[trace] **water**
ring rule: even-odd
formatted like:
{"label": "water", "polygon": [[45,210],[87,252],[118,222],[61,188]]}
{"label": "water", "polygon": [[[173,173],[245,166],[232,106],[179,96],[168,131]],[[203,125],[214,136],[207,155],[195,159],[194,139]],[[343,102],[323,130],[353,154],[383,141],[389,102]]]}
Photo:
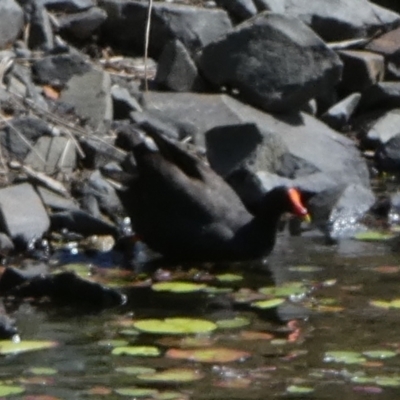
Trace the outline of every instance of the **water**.
{"label": "water", "polygon": [[[229,294],[210,295],[205,293],[177,294],[154,293],[150,288],[131,288],[126,290],[129,296],[129,303],[122,308],[89,314],[55,307],[50,304],[34,305],[27,303],[18,306],[13,314],[23,340],[56,340],[60,345],[52,349],[5,356],[0,359],[0,382],[20,387],[26,391],[13,397],[24,399],[121,399],[125,398],[234,399],[260,399],[301,398],[324,399],[362,399],[374,397],[384,400],[398,398],[400,394],[400,330],[399,326],[400,310],[379,308],[370,304],[374,300],[389,301],[400,297],[399,291],[400,275],[398,256],[387,243],[367,243],[348,240],[334,246],[327,246],[320,237],[291,237],[281,236],[267,264],[257,263],[225,266],[224,271],[243,275],[243,281],[220,284],[220,287],[231,287],[236,292],[244,287],[254,289],[272,284],[281,285],[286,282],[306,282],[312,289],[305,298],[291,297],[295,301],[278,308],[277,312],[261,312],[247,305],[236,305]],[[170,348],[183,346],[179,336],[127,332],[124,324],[133,319],[167,317],[193,317],[216,321],[237,316],[249,319],[249,325],[234,329],[219,329],[208,335],[200,335],[203,348],[222,347],[249,352],[251,356],[245,360],[223,363],[206,363],[167,358],[165,354]],[[121,368],[134,366],[149,367],[162,371],[172,368],[184,368],[198,373],[201,379],[184,383],[174,382],[147,382],[134,375],[122,372]],[[362,352],[379,349],[393,352],[392,357],[385,359],[365,357],[362,363],[327,362],[326,353],[330,351],[353,351]],[[159,347],[162,355],[155,357],[127,356],[111,355],[115,340],[124,340],[133,345],[150,345]],[[152,394],[140,397],[139,393],[123,396],[120,389],[129,388],[153,388]],[[248,339],[255,332],[266,336],[255,339]],[[304,308],[307,301],[315,304],[314,309]],[[40,367],[52,370],[32,370]],[[307,389],[312,393],[298,393]]]}

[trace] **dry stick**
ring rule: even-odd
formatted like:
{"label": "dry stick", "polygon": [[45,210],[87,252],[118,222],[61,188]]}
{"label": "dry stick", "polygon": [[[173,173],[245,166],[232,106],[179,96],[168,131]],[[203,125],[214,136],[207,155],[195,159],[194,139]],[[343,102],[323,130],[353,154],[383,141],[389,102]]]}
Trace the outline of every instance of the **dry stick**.
{"label": "dry stick", "polygon": [[69,149],[71,143],[71,139],[68,139],[68,140],[64,148],[60,158],[57,163],[57,168],[60,170],[62,170],[63,165],[64,167],[64,162]]}
{"label": "dry stick", "polygon": [[147,66],[148,56],[148,51],[150,34],[151,18],[151,14],[153,6],[153,0],[149,0],[149,3],[147,17],[146,25],[145,38],[144,59],[145,84],[145,91],[147,94],[148,90],[148,70]]}

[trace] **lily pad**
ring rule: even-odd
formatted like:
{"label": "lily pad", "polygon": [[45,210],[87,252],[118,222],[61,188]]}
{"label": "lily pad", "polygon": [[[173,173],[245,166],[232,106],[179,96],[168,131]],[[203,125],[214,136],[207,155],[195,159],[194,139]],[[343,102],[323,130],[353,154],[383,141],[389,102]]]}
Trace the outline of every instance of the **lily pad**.
{"label": "lily pad", "polygon": [[150,374],[154,373],[157,371],[155,369],[147,367],[137,366],[129,366],[125,367],[119,367],[114,370],[117,372],[121,372],[130,375]]}
{"label": "lily pad", "polygon": [[375,378],[375,381],[377,385],[387,387],[400,387],[400,377],[391,377],[379,376]]}
{"label": "lily pad", "polygon": [[369,358],[378,359],[385,359],[394,357],[398,354],[394,351],[388,350],[371,350],[369,351],[363,351],[365,352],[361,353]]}
{"label": "lily pad", "polygon": [[211,332],[217,328],[216,324],[207,320],[187,318],[167,318],[165,319],[155,319],[139,320],[134,322],[134,327],[139,330],[145,332],[159,334],[185,334],[206,333]]}
{"label": "lily pad", "polygon": [[40,350],[54,348],[59,344],[57,342],[47,341],[22,341],[17,343],[7,340],[0,340],[0,354],[5,355],[9,354],[13,354],[24,353],[24,352]]}
{"label": "lily pad", "polygon": [[172,382],[177,383],[190,382],[202,379],[204,375],[199,371],[186,368],[173,368],[158,372],[148,373],[137,375],[138,379],[151,382]]}
{"label": "lily pad", "polygon": [[153,397],[158,394],[158,390],[154,389],[146,388],[137,388],[133,387],[131,388],[123,388],[115,389],[116,393],[122,396],[128,396],[134,398],[139,398],[146,397],[144,398]]}
{"label": "lily pad", "polygon": [[365,362],[366,360],[361,353],[352,351],[330,351],[325,353],[324,361],[327,362],[334,362],[348,364],[361,364]]}
{"label": "lily pad", "polygon": [[175,293],[185,293],[196,292],[204,290],[208,286],[203,283],[198,283],[179,281],[168,281],[166,282],[158,282],[153,284],[151,288],[155,291],[165,291]]}
{"label": "lily pad", "polygon": [[160,355],[160,351],[157,347],[151,346],[123,346],[121,347],[117,347],[112,350],[112,354],[115,355],[123,355],[136,356],[153,357],[158,356]]}
{"label": "lily pad", "polygon": [[250,305],[253,307],[261,309],[270,309],[275,308],[282,304],[286,301],[284,298],[272,298],[274,299],[263,300],[254,302]]}
{"label": "lily pad", "polygon": [[259,292],[264,295],[276,297],[288,297],[294,295],[299,295],[305,293],[307,289],[304,286],[301,282],[293,282],[278,286],[273,286],[263,287],[259,289]]}
{"label": "lily pad", "polygon": [[17,386],[1,385],[0,386],[0,397],[4,397],[16,395],[25,392],[25,388]]}
{"label": "lily pad", "polygon": [[126,346],[130,343],[126,340],[120,339],[116,339],[112,340],[101,340],[97,343],[101,346],[108,347],[119,347]]}
{"label": "lily pad", "polygon": [[57,370],[53,368],[41,367],[33,367],[29,369],[29,372],[35,375],[54,375],[58,373],[58,371]]}
{"label": "lily pad", "polygon": [[201,362],[208,363],[225,363],[237,361],[241,361],[250,357],[252,355],[249,353],[244,351],[226,348],[221,347],[221,348],[192,349],[179,349],[173,348],[168,350],[166,354],[167,358],[178,359],[185,359],[191,361]]}
{"label": "lily pad", "polygon": [[375,300],[370,301],[370,304],[373,306],[380,308],[388,309],[392,308],[395,309],[399,309],[400,307],[400,299],[395,299],[391,301]]}
{"label": "lily pad", "polygon": [[235,282],[243,280],[243,278],[241,275],[226,273],[227,274],[222,274],[216,275],[216,279],[220,281],[221,282]]}
{"label": "lily pad", "polygon": [[354,237],[356,240],[365,241],[383,241],[391,239],[394,237],[394,234],[385,232],[375,231],[364,231],[366,232],[361,232],[357,233]]}
{"label": "lily pad", "polygon": [[235,317],[235,318],[216,321],[218,328],[223,329],[229,329],[240,328],[246,326],[250,324],[250,320],[246,318],[242,317]]}
{"label": "lily pad", "polygon": [[297,266],[289,267],[289,271],[295,272],[308,273],[317,272],[322,270],[322,268],[321,267],[313,266],[309,266],[303,265],[305,266]]}
{"label": "lily pad", "polygon": [[315,390],[311,387],[301,386],[296,385],[292,385],[288,387],[287,387],[286,391],[289,393],[294,394],[306,394],[311,393]]}

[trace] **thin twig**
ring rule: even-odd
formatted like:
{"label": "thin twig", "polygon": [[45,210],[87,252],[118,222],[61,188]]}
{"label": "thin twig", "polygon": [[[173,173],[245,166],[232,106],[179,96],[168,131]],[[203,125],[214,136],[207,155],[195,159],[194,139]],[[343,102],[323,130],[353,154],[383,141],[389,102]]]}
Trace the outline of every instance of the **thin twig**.
{"label": "thin twig", "polygon": [[145,91],[147,94],[148,90],[148,70],[147,66],[148,56],[148,51],[150,35],[151,17],[152,10],[153,6],[153,0],[149,0],[149,4],[148,9],[146,24],[145,39],[144,58],[145,86]]}

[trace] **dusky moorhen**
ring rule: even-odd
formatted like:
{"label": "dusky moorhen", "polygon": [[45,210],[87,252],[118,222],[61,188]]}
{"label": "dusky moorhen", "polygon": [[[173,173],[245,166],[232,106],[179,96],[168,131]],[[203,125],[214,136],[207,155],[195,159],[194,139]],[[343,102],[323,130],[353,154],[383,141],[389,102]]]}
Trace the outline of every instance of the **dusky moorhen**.
{"label": "dusky moorhen", "polygon": [[278,187],[266,193],[256,215],[251,214],[231,187],[204,162],[196,156],[191,154],[175,143],[158,134],[148,132],[158,149],[148,145],[144,136],[133,128],[129,128],[128,138],[129,146],[133,151],[137,166],[137,175],[128,181],[125,190],[118,192],[121,201],[132,221],[135,231],[139,238],[151,248],[168,258],[181,261],[231,261],[257,259],[269,254],[274,246],[279,219],[282,213],[290,212],[303,217],[307,216],[307,210],[301,202],[300,194],[295,188]]}

